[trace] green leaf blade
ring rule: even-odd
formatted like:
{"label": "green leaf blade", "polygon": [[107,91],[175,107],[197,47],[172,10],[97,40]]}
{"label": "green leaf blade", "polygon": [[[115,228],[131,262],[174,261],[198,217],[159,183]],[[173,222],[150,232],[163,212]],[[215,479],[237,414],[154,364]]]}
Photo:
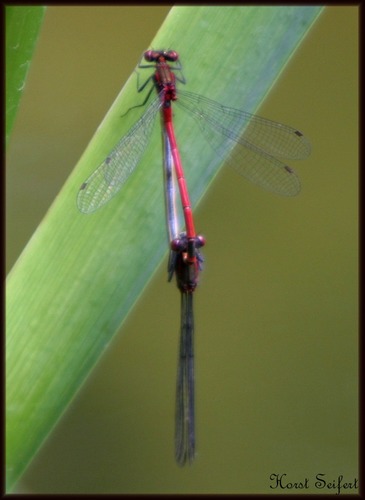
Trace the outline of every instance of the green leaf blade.
{"label": "green leaf blade", "polygon": [[30,66],[32,57],[42,23],[46,8],[41,6],[32,6],[28,7],[22,6],[7,6],[6,9],[6,143],[8,142],[15,119],[21,97],[26,81],[27,74]]}

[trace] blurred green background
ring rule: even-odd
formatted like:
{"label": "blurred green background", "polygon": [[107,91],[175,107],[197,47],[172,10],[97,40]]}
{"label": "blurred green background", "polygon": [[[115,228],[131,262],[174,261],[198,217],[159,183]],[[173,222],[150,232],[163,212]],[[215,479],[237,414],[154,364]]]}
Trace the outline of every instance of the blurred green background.
{"label": "blurred green background", "polygon": [[[270,474],[286,472],[288,481],[302,481],[323,472],[329,482],[343,474],[349,482],[357,475],[358,285],[358,7],[327,7],[288,65],[258,114],[300,128],[310,139],[314,150],[309,160],[294,165],[302,180],[302,193],[295,199],[281,199],[246,182],[227,168],[222,171],[196,211],[196,228],[206,236],[205,267],[196,297],[197,419],[198,458],[191,468],[179,469],[173,458],[174,397],[179,319],[179,295],[174,285],[166,283],[166,261],[155,276],[125,324],[18,485],[17,492],[40,493],[279,493],[270,488]],[[7,268],[11,267],[43,217],[107,111],[168,12],[169,7],[48,7],[7,154],[6,192]],[[307,493],[332,493],[312,488]]]}

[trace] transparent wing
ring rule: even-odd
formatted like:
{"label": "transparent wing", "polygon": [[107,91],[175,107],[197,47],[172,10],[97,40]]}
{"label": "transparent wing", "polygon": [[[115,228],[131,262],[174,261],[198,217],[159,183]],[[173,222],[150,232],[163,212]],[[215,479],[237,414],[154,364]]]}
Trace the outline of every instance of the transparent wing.
{"label": "transparent wing", "polygon": [[84,213],[92,213],[104,205],[118,192],[139,163],[149,141],[153,125],[155,121],[155,116],[162,104],[158,96],[149,106],[143,115],[130,130],[118,143],[99,167],[94,172],[81,186],[77,198],[77,204],[80,211]]}
{"label": "transparent wing", "polygon": [[202,96],[193,93],[180,90],[177,103],[183,108],[196,120],[203,134],[212,147],[222,159],[226,160],[236,171],[254,183],[266,189],[281,195],[294,196],[300,191],[300,181],[293,169],[277,158],[296,159],[305,159],[310,153],[310,144],[303,134],[294,128],[277,123],[240,110],[224,106]]}

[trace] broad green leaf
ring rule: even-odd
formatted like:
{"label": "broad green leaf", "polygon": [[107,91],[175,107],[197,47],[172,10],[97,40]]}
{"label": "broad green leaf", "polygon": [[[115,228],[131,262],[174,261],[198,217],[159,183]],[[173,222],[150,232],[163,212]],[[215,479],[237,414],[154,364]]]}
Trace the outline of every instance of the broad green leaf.
{"label": "broad green leaf", "polygon": [[5,44],[6,53],[6,144],[10,136],[21,97],[26,81],[27,74],[30,66],[33,53],[42,23],[45,11],[45,7],[37,6],[6,6],[6,46]]}

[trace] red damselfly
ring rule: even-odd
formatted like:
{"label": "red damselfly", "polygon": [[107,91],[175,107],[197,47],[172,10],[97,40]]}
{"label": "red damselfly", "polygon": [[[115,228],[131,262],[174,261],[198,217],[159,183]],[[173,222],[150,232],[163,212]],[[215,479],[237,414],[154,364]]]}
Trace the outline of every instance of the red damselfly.
{"label": "red damselfly", "polygon": [[[294,196],[300,192],[300,181],[293,169],[281,161],[281,159],[305,159],[310,153],[310,143],[299,130],[218,103],[203,96],[176,88],[176,81],[185,84],[178,52],[149,50],[144,53],[144,59],[148,64],[138,64],[139,69],[153,68],[154,72],[149,77],[137,90],[142,91],[150,81],[154,82],[142,106],[146,104],[155,88],[158,94],[148,106],[143,115],[118,143],[102,163],[80,187],[77,200],[79,210],[84,213],[92,213],[104,205],[117,194],[139,163],[149,142],[156,115],[160,109],[164,148],[166,215],[170,246],[170,255],[168,269],[169,281],[175,273],[181,296],[181,327],[176,400],[176,460],[181,465],[194,459],[195,449],[194,408],[194,355],[193,340],[194,334],[193,293],[197,285],[202,259],[199,249],[204,245],[204,238],[196,234],[190,199],[175,136],[172,118],[172,101],[187,112],[197,122],[202,134],[218,155],[246,178],[266,189],[281,195]],[[184,216],[185,232],[180,232],[176,220],[175,197],[171,171],[174,172]]]}

